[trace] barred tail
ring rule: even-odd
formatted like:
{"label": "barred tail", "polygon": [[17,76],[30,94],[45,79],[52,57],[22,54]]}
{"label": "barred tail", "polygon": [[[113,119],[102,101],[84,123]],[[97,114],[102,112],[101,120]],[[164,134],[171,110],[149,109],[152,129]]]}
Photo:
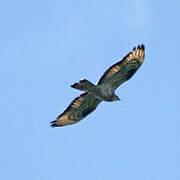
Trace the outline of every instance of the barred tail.
{"label": "barred tail", "polygon": [[80,79],[79,83],[75,83],[72,85],[71,86],[71,87],[82,91],[87,91],[85,92],[91,93],[95,90],[96,86],[87,80],[85,79],[81,80]]}

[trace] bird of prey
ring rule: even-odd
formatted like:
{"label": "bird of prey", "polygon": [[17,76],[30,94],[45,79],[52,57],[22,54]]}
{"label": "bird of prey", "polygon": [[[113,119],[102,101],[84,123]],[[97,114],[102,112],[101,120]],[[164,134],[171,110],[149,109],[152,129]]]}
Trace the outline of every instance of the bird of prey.
{"label": "bird of prey", "polygon": [[132,51],[125,56],[122,60],[113,65],[108,69],[105,72],[96,85],[85,79],[81,80],[77,83],[71,85],[71,87],[79,90],[84,91],[84,93],[74,99],[61,115],[59,115],[56,120],[51,122],[51,126],[53,127],[64,126],[77,123],[78,122],[84,118],[89,114],[94,111],[101,101],[105,101],[109,102],[114,101],[119,101],[120,99],[115,93],[115,91],[121,84],[130,79],[143,63],[145,55],[145,46],[143,45],[138,45],[138,48],[134,47]]}

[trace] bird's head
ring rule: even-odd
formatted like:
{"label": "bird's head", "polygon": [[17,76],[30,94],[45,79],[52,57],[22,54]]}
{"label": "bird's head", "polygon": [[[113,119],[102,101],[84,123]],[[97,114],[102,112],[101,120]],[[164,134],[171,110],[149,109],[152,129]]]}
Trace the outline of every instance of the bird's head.
{"label": "bird's head", "polygon": [[120,101],[121,99],[116,95],[113,96],[113,101]]}

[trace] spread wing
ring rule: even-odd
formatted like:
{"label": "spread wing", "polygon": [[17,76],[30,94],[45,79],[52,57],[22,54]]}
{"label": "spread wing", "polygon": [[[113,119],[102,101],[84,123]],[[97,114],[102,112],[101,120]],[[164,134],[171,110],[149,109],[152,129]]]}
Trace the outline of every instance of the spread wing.
{"label": "spread wing", "polygon": [[81,94],[79,97],[75,98],[67,108],[62,114],[58,116],[56,120],[51,122],[51,126],[53,127],[62,126],[73,124],[78,122],[81,120],[93,111],[95,110],[98,105],[101,101],[93,96],[85,92],[86,93]]}
{"label": "spread wing", "polygon": [[132,52],[131,52],[123,58],[123,59],[112,66],[106,71],[100,79],[98,83],[98,85],[102,85],[112,90],[113,91],[120,85],[124,82],[130,79],[139,68],[143,62],[144,60],[145,55],[144,51],[145,49],[144,45],[138,45],[137,49],[136,47],[135,47]]}

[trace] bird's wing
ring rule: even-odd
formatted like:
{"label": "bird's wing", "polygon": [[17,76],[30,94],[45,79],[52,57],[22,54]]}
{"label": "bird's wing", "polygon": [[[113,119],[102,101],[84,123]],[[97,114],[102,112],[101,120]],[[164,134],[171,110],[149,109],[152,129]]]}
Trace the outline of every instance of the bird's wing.
{"label": "bird's wing", "polygon": [[75,98],[61,115],[58,116],[56,120],[51,122],[51,126],[53,127],[62,126],[73,124],[78,122],[81,120],[93,111],[95,110],[98,105],[101,101],[93,96],[94,95],[89,94],[85,92],[86,93],[81,94],[80,96]]}
{"label": "bird's wing", "polygon": [[132,52],[131,52],[127,55],[120,61],[110,67],[103,75],[100,79],[98,83],[98,85],[102,85],[112,90],[113,91],[120,85],[124,82],[130,79],[139,68],[143,62],[144,61],[145,53],[145,49],[144,45],[138,45],[137,49],[136,47],[135,47]]}

